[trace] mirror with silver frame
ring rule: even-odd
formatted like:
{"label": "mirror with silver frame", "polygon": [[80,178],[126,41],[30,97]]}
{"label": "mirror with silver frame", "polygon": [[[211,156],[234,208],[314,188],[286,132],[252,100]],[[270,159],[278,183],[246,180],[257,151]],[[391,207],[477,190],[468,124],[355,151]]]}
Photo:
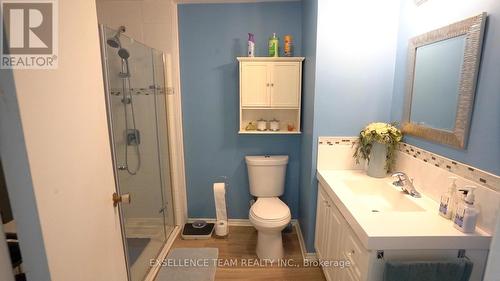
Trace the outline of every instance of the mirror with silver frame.
{"label": "mirror with silver frame", "polygon": [[420,35],[409,40],[408,59],[408,73],[405,105],[402,128],[404,133],[457,148],[465,148],[468,136],[476,88],[476,84],[481,56],[482,44],[486,18],[486,12],[478,15],[427,33]]}

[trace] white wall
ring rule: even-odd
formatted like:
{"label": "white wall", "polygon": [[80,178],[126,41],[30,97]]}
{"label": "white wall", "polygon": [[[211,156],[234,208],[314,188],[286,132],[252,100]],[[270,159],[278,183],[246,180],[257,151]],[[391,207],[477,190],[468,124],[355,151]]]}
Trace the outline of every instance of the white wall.
{"label": "white wall", "polygon": [[21,240],[21,248],[29,280],[45,281],[90,280],[116,281],[126,280],[126,270],[118,218],[112,205],[111,196],[115,189],[107,125],[97,23],[96,7],[93,0],[59,1],[59,68],[54,70],[22,70],[10,72],[2,69],[0,105],[1,122],[0,145],[7,183]]}

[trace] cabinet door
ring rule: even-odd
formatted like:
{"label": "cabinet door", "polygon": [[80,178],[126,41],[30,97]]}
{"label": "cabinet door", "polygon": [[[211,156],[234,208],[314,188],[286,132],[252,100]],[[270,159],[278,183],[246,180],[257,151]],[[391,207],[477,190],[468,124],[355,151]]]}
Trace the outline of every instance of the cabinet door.
{"label": "cabinet door", "polygon": [[342,269],[339,275],[341,275],[341,279],[340,277],[339,280],[346,281],[359,281],[360,279],[355,276],[351,271],[350,268],[345,268],[343,269]]}
{"label": "cabinet door", "polygon": [[[328,234],[328,244],[327,249],[326,259],[330,261],[335,261],[342,260],[341,249],[342,238],[344,231],[345,224],[343,223],[344,219],[332,201],[328,199],[328,220],[326,233]],[[327,270],[330,280],[343,281],[342,277],[342,273],[343,269],[335,267],[328,267]]]}
{"label": "cabinet door", "polygon": [[317,208],[316,222],[315,239],[315,246],[317,254],[320,259],[325,258],[326,252],[326,240],[327,236],[326,229],[327,207],[327,202],[324,193],[320,187],[318,191]]}
{"label": "cabinet door", "polygon": [[340,249],[344,258],[349,260],[352,265],[348,268],[353,276],[360,280],[366,280],[369,263],[369,254],[368,250],[364,249],[361,242],[358,239],[356,235],[350,228],[347,228],[343,236],[343,239],[341,244],[342,246]]}
{"label": "cabinet door", "polygon": [[240,72],[241,78],[241,106],[246,107],[269,107],[270,103],[269,95],[270,87],[270,64],[263,62],[245,62],[241,64]]}
{"label": "cabinet door", "polygon": [[277,62],[272,64],[271,81],[271,106],[276,107],[291,107],[298,108],[300,103],[301,81],[301,71],[299,62]]}

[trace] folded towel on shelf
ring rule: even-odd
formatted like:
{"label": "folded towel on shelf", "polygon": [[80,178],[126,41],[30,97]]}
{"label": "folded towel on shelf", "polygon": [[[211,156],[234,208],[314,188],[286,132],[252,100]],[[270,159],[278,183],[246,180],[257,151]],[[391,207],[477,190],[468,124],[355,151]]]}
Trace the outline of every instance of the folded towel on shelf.
{"label": "folded towel on shelf", "polygon": [[468,281],[472,271],[473,263],[464,258],[459,258],[459,259],[447,261],[387,261],[385,265],[384,276],[384,281]]}

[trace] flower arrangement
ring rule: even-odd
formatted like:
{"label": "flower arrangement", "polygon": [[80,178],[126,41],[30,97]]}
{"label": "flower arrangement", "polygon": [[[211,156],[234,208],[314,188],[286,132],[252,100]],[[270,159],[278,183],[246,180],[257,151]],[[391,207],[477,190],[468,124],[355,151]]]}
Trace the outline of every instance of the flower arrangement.
{"label": "flower arrangement", "polygon": [[360,132],[358,141],[355,144],[355,152],[353,156],[358,164],[360,157],[370,162],[370,155],[373,145],[376,143],[384,144],[387,151],[385,166],[386,171],[391,171],[395,160],[395,154],[394,152],[402,138],[402,133],[396,126],[396,124],[390,124],[378,122],[376,123],[370,123]]}

